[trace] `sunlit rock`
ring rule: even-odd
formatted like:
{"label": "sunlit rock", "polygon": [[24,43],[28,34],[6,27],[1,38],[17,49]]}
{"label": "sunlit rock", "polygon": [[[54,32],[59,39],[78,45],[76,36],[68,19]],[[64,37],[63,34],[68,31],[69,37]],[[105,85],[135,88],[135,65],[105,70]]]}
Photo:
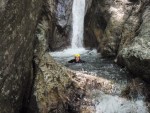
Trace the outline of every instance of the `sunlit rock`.
{"label": "sunlit rock", "polygon": [[149,14],[150,9],[148,6],[142,15],[142,20],[143,20],[139,29],[138,32],[137,36],[131,41],[133,42],[128,42],[129,45],[127,45],[119,52],[118,61],[120,63],[124,63],[130,71],[131,72],[135,75],[138,76],[145,78],[146,80],[150,80],[150,44],[149,46],[150,38],[150,33],[149,35],[150,29],[149,30],[150,24],[150,12]]}

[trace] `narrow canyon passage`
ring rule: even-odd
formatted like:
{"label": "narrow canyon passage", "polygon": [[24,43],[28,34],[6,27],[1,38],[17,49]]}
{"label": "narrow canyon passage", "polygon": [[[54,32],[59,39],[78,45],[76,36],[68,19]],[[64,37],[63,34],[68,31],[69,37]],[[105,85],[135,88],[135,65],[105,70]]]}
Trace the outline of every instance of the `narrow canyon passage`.
{"label": "narrow canyon passage", "polygon": [[[150,0],[0,0],[0,55],[0,113],[150,113]],[[68,63],[72,58],[76,63]],[[75,60],[75,54],[79,54],[76,57],[78,61]],[[84,61],[79,62],[80,58]]]}
{"label": "narrow canyon passage", "polygon": [[[144,101],[144,96],[139,92],[136,97],[137,98],[134,98],[136,94],[131,94],[130,96],[131,98],[124,97],[129,95],[122,96],[122,92],[127,88],[131,81],[131,78],[128,77],[132,76],[124,69],[120,68],[117,64],[116,65],[112,59],[106,59],[102,58],[101,54],[96,52],[98,51],[96,50],[90,50],[83,48],[83,39],[84,29],[83,24],[84,26],[85,6],[85,0],[81,0],[81,1],[74,0],[73,5],[72,16],[73,14],[72,28],[71,47],[62,51],[50,52],[50,55],[57,61],[68,68],[75,71],[76,74],[80,73],[81,77],[85,74],[102,78],[110,83],[111,83],[111,88],[107,92],[99,90],[100,91],[96,91],[96,95],[94,92],[94,88],[92,94],[97,96],[92,96],[95,98],[92,98],[94,109],[93,113],[148,113],[148,107],[147,109],[146,104]],[[85,61],[85,63],[68,63],[68,61],[74,58],[74,54],[76,54],[77,53],[81,55],[81,59]]]}

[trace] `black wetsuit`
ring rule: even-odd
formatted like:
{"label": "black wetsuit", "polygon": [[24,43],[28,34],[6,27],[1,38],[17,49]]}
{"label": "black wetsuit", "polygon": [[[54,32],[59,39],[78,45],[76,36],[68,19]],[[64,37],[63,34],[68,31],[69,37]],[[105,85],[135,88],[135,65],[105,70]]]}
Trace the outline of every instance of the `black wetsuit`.
{"label": "black wetsuit", "polygon": [[71,60],[67,62],[70,63],[85,63],[85,61],[81,60],[78,61],[78,62],[74,59]]}

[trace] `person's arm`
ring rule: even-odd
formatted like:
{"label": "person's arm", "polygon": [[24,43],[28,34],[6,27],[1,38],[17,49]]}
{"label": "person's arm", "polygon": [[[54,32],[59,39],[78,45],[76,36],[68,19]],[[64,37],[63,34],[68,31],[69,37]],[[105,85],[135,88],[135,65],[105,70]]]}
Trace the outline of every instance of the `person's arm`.
{"label": "person's arm", "polygon": [[74,63],[76,61],[73,59],[69,61],[67,62],[69,63]]}

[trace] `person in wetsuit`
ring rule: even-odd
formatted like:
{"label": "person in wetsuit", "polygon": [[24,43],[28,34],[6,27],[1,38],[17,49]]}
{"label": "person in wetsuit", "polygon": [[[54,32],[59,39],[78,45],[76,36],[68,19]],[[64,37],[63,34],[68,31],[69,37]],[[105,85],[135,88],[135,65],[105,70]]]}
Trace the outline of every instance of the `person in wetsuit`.
{"label": "person in wetsuit", "polygon": [[81,60],[80,55],[81,54],[75,54],[75,58],[67,62],[70,63],[85,63],[85,61]]}

